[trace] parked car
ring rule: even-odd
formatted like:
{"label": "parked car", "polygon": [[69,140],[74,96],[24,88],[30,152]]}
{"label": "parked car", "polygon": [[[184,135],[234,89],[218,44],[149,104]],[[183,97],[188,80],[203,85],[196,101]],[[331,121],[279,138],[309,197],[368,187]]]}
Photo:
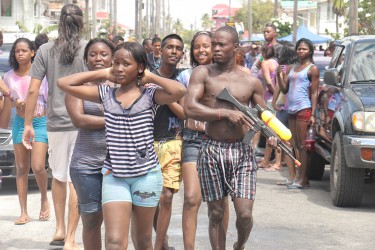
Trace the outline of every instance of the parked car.
{"label": "parked car", "polygon": [[365,170],[375,170],[375,64],[375,36],[351,36],[337,42],[336,48],[329,66],[324,75],[324,87],[320,90],[316,115],[318,124],[316,128],[317,136],[315,146],[316,150],[311,158],[309,177],[320,180],[324,172],[324,165],[330,163],[330,192],[334,206],[359,206],[361,202],[365,179]]}
{"label": "parked car", "polygon": [[324,73],[329,64],[331,60],[331,57],[323,56],[323,54],[321,53],[314,53],[314,64],[318,67],[320,74],[320,86],[324,85],[323,84]]}

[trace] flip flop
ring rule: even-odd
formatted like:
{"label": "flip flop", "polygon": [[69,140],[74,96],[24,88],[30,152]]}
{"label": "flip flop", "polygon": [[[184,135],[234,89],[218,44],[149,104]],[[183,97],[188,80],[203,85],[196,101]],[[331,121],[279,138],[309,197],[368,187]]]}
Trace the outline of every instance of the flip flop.
{"label": "flip flop", "polygon": [[20,217],[13,223],[16,225],[22,225],[26,224],[30,222],[30,218],[28,217]]}
{"label": "flip flop", "polygon": [[287,178],[283,179],[285,180],[279,181],[275,184],[280,185],[287,186],[292,184],[296,181],[294,180],[290,180]]}
{"label": "flip flop", "polygon": [[269,168],[264,168],[264,171],[271,172],[276,172],[280,171],[280,168],[268,167]]}
{"label": "flip flop", "polygon": [[296,182],[292,183],[293,184],[287,186],[288,189],[306,189],[310,187],[309,185],[304,185],[304,186],[298,183],[299,182]]}
{"label": "flip flop", "polygon": [[48,244],[51,246],[64,246],[65,242],[65,240],[63,239],[59,240],[53,240]]}
{"label": "flip flop", "polygon": [[43,212],[41,210],[39,216],[39,221],[48,221],[50,218],[50,211],[49,209]]}

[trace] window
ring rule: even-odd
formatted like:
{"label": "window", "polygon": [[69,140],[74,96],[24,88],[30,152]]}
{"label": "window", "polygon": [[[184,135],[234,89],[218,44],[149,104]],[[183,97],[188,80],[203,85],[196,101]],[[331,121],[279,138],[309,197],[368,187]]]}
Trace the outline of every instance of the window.
{"label": "window", "polygon": [[12,15],[12,0],[1,0],[0,11],[1,17],[11,17]]}
{"label": "window", "polygon": [[354,55],[351,65],[352,66],[351,70],[350,81],[375,80],[375,45],[373,41],[369,42],[365,41],[363,42],[358,42],[354,48],[355,57]]}

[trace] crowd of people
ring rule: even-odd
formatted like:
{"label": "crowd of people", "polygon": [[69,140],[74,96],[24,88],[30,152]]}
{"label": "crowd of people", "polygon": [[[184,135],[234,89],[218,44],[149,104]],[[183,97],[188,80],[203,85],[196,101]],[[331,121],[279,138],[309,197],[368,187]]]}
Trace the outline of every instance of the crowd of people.
{"label": "crowd of people", "polygon": [[[277,42],[277,29],[272,23],[264,26],[264,44],[259,47],[253,43],[246,51],[240,44],[237,31],[228,25],[213,32],[199,31],[191,39],[189,56],[191,68],[181,69],[178,64],[184,55],[184,40],[177,34],[170,34],[162,38],[144,39],[141,44],[115,36],[112,40],[97,38],[86,41],[81,37],[83,26],[83,11],[75,5],[67,4],[61,10],[58,39],[48,42],[44,35],[33,42],[25,38],[17,39],[13,45],[9,60],[12,69],[0,81],[0,127],[8,127],[12,107],[16,109],[16,117],[12,129],[17,171],[17,190],[22,215],[13,223],[20,225],[31,222],[27,210],[27,176],[31,166],[36,177],[41,195],[40,221],[50,219],[50,205],[47,196],[47,175],[44,166],[47,150],[52,171],[52,195],[57,227],[49,245],[73,249],[79,248],[75,241],[75,234],[80,217],[83,225],[82,238],[85,249],[102,249],[101,232],[104,221],[105,249],[127,249],[129,232],[136,249],[173,249],[168,243],[168,231],[172,210],[173,197],[184,184],[182,220],[184,249],[194,249],[198,211],[202,201],[207,202],[209,223],[208,236],[213,249],[225,249],[229,215],[229,195],[234,206],[236,215],[237,241],[233,244],[233,249],[244,249],[253,225],[252,211],[256,194],[256,170],[277,171],[286,163],[290,177],[277,183],[292,189],[304,189],[309,187],[308,170],[310,153],[304,146],[305,135],[309,127],[315,125],[318,94],[319,72],[313,61],[314,47],[309,39],[301,39],[295,44]],[[243,143],[244,136],[252,127],[252,120],[229,103],[215,99],[226,88],[241,104],[252,107],[258,105],[269,110],[285,125],[290,128],[293,136],[289,144],[301,162],[301,167],[295,166],[291,158],[277,150],[277,137],[266,138],[266,147],[263,159],[257,158],[261,134],[257,133],[250,144]],[[64,222],[66,201],[69,205],[68,221]],[[155,244],[152,243],[153,227],[156,233]]]}

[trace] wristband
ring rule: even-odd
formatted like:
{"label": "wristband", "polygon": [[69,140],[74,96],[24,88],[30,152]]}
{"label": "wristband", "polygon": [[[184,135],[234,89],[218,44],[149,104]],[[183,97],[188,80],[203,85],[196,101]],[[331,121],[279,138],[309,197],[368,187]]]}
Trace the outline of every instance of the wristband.
{"label": "wristband", "polygon": [[3,93],[1,94],[5,97],[9,97],[10,95],[10,93],[8,94]]}

